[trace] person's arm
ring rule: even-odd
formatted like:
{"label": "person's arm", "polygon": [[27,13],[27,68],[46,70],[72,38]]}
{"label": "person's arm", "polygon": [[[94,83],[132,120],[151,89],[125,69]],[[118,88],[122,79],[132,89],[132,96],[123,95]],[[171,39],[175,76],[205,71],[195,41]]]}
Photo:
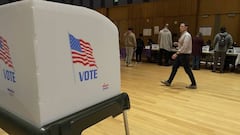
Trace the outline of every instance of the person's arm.
{"label": "person's arm", "polygon": [[218,34],[216,34],[213,41],[213,46],[215,49],[216,44],[218,40]]}
{"label": "person's arm", "polygon": [[170,31],[169,37],[170,39],[169,40],[170,44],[170,48],[172,48],[172,42],[173,44],[172,39],[172,35]]}
{"label": "person's arm", "polygon": [[133,40],[135,49],[137,46],[135,34],[133,34]]}
{"label": "person's arm", "polygon": [[143,50],[145,47],[144,41],[141,39],[142,45]]}
{"label": "person's arm", "polygon": [[203,38],[201,38],[201,46],[205,46],[205,44]]}
{"label": "person's arm", "polygon": [[159,32],[158,37],[158,43],[160,46],[161,36],[161,32]]}
{"label": "person's arm", "polygon": [[231,35],[229,34],[228,33],[229,37],[229,42],[230,42],[228,46],[228,48],[233,45],[233,39]]}

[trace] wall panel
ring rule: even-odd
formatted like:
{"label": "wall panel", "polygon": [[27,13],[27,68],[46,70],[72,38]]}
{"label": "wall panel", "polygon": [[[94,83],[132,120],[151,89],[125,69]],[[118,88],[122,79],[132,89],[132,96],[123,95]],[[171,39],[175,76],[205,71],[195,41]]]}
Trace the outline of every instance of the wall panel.
{"label": "wall panel", "polygon": [[[203,40],[212,40],[215,34],[218,30],[221,25],[225,25],[229,31],[233,36],[234,40],[240,44],[240,22],[239,18],[240,14],[240,0],[156,0],[153,2],[140,3],[135,4],[131,4],[124,6],[118,6],[111,8],[105,12],[101,10],[102,13],[107,13],[108,17],[117,22],[122,21],[127,21],[127,23],[117,23],[117,24],[121,31],[125,30],[129,27],[134,27],[135,31],[137,35],[142,32],[143,28],[152,28],[152,30],[154,26],[160,26],[160,29],[167,22],[171,31],[175,33],[179,34],[179,22],[185,21],[190,25],[189,30],[192,35],[195,35],[198,31],[200,27],[204,26],[208,26],[212,27],[212,32],[211,36],[205,36]],[[150,38],[156,39],[156,35],[154,35]]]}
{"label": "wall panel", "polygon": [[[218,33],[221,26],[225,26],[230,34],[233,36],[233,40],[240,44],[240,35],[239,37],[240,31],[240,22],[239,18],[240,12],[240,0],[214,0],[208,1],[210,0],[200,0],[199,20],[199,26],[205,25],[212,26],[213,29],[212,34],[212,35],[208,37],[203,37],[206,39],[214,40],[213,39],[217,31]],[[205,15],[205,19],[204,17]]]}
{"label": "wall panel", "polygon": [[126,6],[121,6],[117,7],[109,8],[109,14],[108,15],[110,16],[107,16],[113,20],[127,20],[128,18],[128,7]]}
{"label": "wall panel", "polygon": [[197,14],[197,0],[181,0],[179,9],[180,13],[180,15],[193,15]]}
{"label": "wall panel", "polygon": [[151,3],[145,3],[141,4],[143,6],[141,7],[143,11],[142,13],[142,17],[145,18],[149,18],[154,16],[154,12],[153,5],[155,4]]}
{"label": "wall panel", "polygon": [[210,15],[208,16],[199,16],[198,18],[199,24],[198,22],[199,26],[198,24],[198,30],[196,31],[199,31],[199,28],[202,27],[211,27],[212,29],[212,31],[211,34],[212,32],[211,36],[203,36],[203,37],[205,41],[210,40],[212,41],[213,37],[214,33],[215,35],[214,31],[217,31],[213,28],[215,28],[214,25],[215,19],[215,15]]}
{"label": "wall panel", "polygon": [[137,19],[142,18],[144,10],[145,9],[143,9],[141,4],[135,4],[128,7],[129,20],[130,19],[136,19],[139,18]]}
{"label": "wall panel", "polygon": [[239,32],[240,28],[240,15],[238,14],[234,16],[229,16],[226,14],[222,15],[221,16],[221,26],[225,26],[227,30],[227,32],[229,32],[232,36],[234,41],[238,42],[239,43],[240,43],[239,40],[240,30]]}
{"label": "wall panel", "polygon": [[129,26],[128,25],[128,20],[120,20],[119,22],[118,20],[118,25],[117,25],[119,32],[120,47],[124,47],[124,41],[123,43],[124,39],[123,41],[124,38],[124,34],[127,30]]}
{"label": "wall panel", "polygon": [[240,1],[238,0],[200,0],[200,14],[214,14],[218,13],[219,14],[225,13],[238,12],[239,14],[240,10]]}
{"label": "wall panel", "polygon": [[181,0],[164,0],[162,1],[163,3],[164,16],[179,16],[180,12],[180,8],[179,6],[181,2],[179,1]]}

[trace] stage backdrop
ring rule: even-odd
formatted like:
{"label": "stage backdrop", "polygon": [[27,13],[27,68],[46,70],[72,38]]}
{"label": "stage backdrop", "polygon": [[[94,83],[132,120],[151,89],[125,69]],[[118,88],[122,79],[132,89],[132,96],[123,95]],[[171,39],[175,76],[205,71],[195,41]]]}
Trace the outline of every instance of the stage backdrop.
{"label": "stage backdrop", "polygon": [[116,27],[112,22],[102,15],[92,10],[83,7],[68,5],[46,1],[38,0],[25,0],[1,6],[0,7],[0,103],[0,107],[12,113],[35,126],[40,127],[54,121],[64,117],[112,97],[120,93],[120,64],[118,31]]}

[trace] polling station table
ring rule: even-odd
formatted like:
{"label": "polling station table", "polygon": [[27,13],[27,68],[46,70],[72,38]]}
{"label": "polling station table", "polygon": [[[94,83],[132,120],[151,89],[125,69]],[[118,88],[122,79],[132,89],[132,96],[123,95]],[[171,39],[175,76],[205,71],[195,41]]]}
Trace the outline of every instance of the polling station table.
{"label": "polling station table", "polygon": [[[240,53],[239,52],[239,47],[235,47],[231,49],[228,49],[227,53],[226,51],[226,57],[225,64],[227,65],[231,64],[233,67],[234,70],[236,65],[235,63],[237,63],[237,57]],[[210,50],[206,49],[208,50],[203,49],[202,54],[202,60],[205,64],[206,69],[208,66],[208,65],[212,66],[214,57],[214,50]]]}

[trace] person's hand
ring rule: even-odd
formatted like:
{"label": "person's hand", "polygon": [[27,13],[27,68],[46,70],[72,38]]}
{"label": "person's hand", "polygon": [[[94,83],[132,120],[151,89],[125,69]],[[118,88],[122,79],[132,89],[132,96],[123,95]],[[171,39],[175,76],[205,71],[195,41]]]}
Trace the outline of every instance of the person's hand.
{"label": "person's hand", "polygon": [[174,46],[178,46],[178,42],[174,42],[173,44]]}
{"label": "person's hand", "polygon": [[176,59],[178,55],[175,53],[174,53],[171,58],[174,60]]}

